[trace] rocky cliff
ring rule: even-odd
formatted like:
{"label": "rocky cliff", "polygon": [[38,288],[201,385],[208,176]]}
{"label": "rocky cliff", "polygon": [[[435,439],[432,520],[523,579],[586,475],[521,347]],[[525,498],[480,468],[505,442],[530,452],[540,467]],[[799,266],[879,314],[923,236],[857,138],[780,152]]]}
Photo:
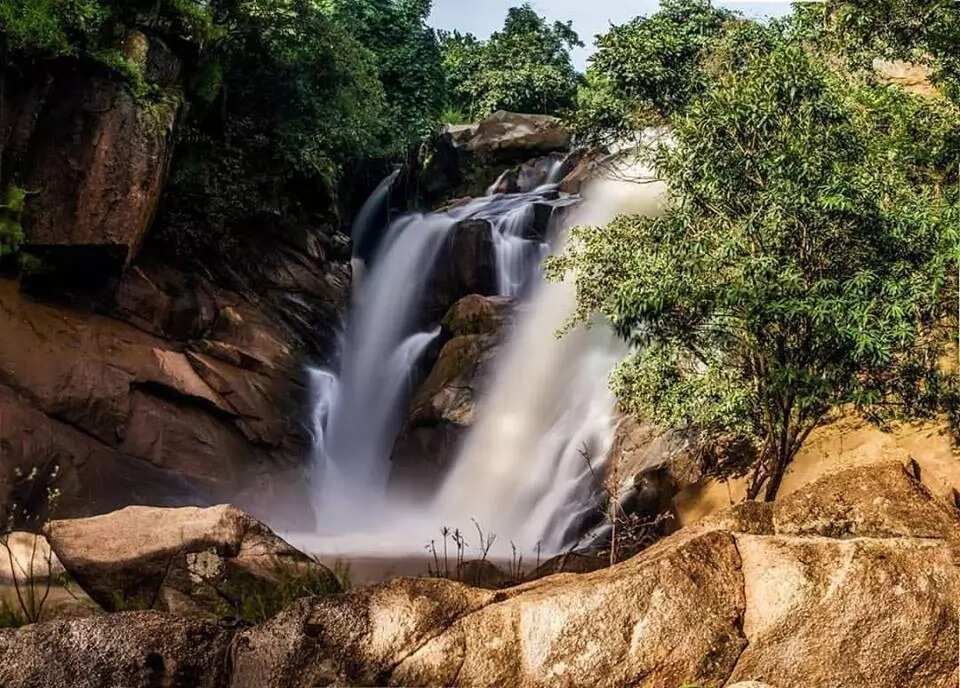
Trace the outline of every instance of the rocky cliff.
{"label": "rocky cliff", "polygon": [[166,247],[155,225],[180,132],[186,75],[181,58],[159,38],[132,31],[123,42],[126,55],[139,64],[160,95],[137,99],[118,76],[98,66],[67,59],[6,69],[0,123],[4,188],[14,184],[27,191],[20,256],[6,258],[0,278],[0,504],[19,503],[32,513],[44,510],[44,482],[57,466],[63,515],[87,515],[129,504],[199,504],[232,498],[254,510],[267,501],[290,505],[290,520],[310,522],[307,500],[278,499],[277,491],[303,481],[283,479],[300,471],[311,444],[302,366],[329,354],[349,288],[349,241],[329,225],[293,224],[276,218],[240,235],[241,249],[180,258]]}

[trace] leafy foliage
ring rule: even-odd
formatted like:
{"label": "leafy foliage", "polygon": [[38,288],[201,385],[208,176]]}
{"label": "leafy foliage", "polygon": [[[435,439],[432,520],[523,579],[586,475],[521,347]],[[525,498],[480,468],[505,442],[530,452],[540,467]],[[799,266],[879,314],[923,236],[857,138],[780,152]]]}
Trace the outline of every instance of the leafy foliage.
{"label": "leafy foliage", "polygon": [[571,62],[570,50],[582,44],[571,23],[555,22],[551,24],[528,4],[509,9],[503,30],[494,33],[487,41],[479,41],[474,36],[455,33],[442,35],[443,63],[447,78],[448,106],[478,119],[500,109],[522,112],[553,114],[572,105],[579,78]]}
{"label": "leafy foliage", "polygon": [[431,10],[431,0],[329,0],[333,16],[364,46],[374,54],[386,97],[386,124],[379,133],[386,153],[402,153],[412,144],[426,137],[436,128],[444,103],[444,80],[439,43],[435,32],[425,24]]}
{"label": "leafy foliage", "polygon": [[959,251],[957,196],[942,186],[945,161],[956,167],[958,112],[948,105],[921,100],[898,89],[845,79],[820,59],[795,44],[766,45],[747,41],[740,46],[741,60],[711,74],[704,94],[674,119],[674,143],[658,146],[655,165],[670,188],[668,208],[658,217],[620,217],[605,228],[585,227],[574,230],[570,250],[550,265],[552,275],[575,273],[580,321],[600,312],[637,351],[617,371],[613,384],[625,409],[669,427],[695,430],[709,437],[734,436],[751,439],[759,453],[749,492],[774,497],[785,469],[811,431],[834,408],[847,404],[877,422],[932,414],[951,384],[938,369],[938,323],[943,315],[942,291]]}
{"label": "leafy foliage", "polygon": [[211,40],[216,33],[208,3],[200,0],[0,0],[0,29],[8,47],[17,53],[36,58],[69,56],[93,60],[129,78],[141,96],[147,91],[140,69],[124,55],[121,45],[125,34],[124,27],[136,25],[145,21],[164,26],[167,33],[179,39],[198,44]]}
{"label": "leafy foliage", "polygon": [[277,216],[305,219],[328,210],[341,164],[355,156],[380,150],[378,140],[385,104],[384,90],[379,80],[375,56],[311,3],[244,3],[240,9],[217,17],[218,24],[227,28],[228,38],[207,52],[192,85],[193,113],[178,151],[161,221],[161,237],[186,258],[210,246],[229,249],[238,226]]}
{"label": "leafy foliage", "polygon": [[23,229],[21,222],[22,215],[25,208],[27,194],[25,190],[13,184],[9,184],[0,205],[0,258],[17,252],[24,239]]}
{"label": "leafy foliage", "polygon": [[935,79],[956,97],[960,96],[960,8],[954,0],[828,0],[821,5],[798,5],[792,22],[794,30],[830,54],[846,57],[851,68],[870,69],[875,59],[904,60],[929,66]]}
{"label": "leafy foliage", "polygon": [[597,48],[577,97],[577,109],[574,124],[579,137],[586,143],[602,144],[630,136],[647,125],[683,109],[704,89],[704,75],[699,66],[711,45],[735,16],[729,11],[713,7],[709,0],[665,0],[660,11],[649,17],[638,17],[598,37]]}

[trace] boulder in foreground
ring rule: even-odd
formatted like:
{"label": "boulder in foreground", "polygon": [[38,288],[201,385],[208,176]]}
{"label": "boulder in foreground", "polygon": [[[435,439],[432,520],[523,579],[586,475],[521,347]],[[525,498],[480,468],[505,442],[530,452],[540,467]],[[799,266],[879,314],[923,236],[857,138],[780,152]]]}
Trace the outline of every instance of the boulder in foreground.
{"label": "boulder in foreground", "polygon": [[314,581],[325,581],[330,592],[340,589],[334,574],[275,535],[269,528],[236,508],[224,505],[205,509],[190,507],[173,509],[130,507],[102,516],[82,519],[53,521],[47,526],[47,536],[60,562],[86,592],[106,610],[157,609],[179,613],[217,616],[256,616],[259,609],[250,609],[250,605],[267,607],[276,596],[276,588],[292,579],[309,577]]}
{"label": "boulder in foreground", "polygon": [[[301,688],[338,685],[469,686],[633,686],[675,688],[685,685],[796,688],[947,688],[957,685],[959,571],[956,544],[960,523],[955,509],[939,502],[898,463],[851,469],[825,478],[772,505],[747,504],[680,531],[626,562],[590,574],[560,574],[496,593],[438,579],[404,579],[339,595],[305,598],[262,625],[237,632],[150,614],[53,623],[0,633],[0,681],[6,687],[79,685],[83,687],[181,685],[161,682],[147,668],[177,665],[177,652],[150,649],[162,642],[179,649],[185,633],[193,633],[197,650],[186,671],[209,667],[193,685],[221,685],[233,688]],[[65,683],[60,672],[44,684],[37,669],[47,663],[90,668],[76,684]],[[230,638],[229,666],[209,662],[218,654]]]}

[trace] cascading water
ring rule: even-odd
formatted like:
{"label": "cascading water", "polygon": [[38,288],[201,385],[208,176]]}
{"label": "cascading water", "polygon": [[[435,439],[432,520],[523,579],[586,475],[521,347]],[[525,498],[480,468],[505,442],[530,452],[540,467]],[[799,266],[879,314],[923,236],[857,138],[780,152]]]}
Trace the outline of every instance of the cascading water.
{"label": "cascading water", "polygon": [[[545,238],[532,231],[537,205],[567,206],[576,200],[559,197],[555,186],[547,185],[527,193],[490,195],[446,212],[401,217],[390,225],[370,259],[369,273],[359,286],[344,337],[339,373],[312,371],[316,432],[316,458],[313,480],[320,531],[311,537],[293,537],[316,550],[361,554],[412,552],[442,525],[472,530],[471,519],[528,549],[558,550],[576,537],[585,513],[595,507],[594,475],[584,456],[593,456],[598,471],[609,448],[615,424],[614,402],[607,383],[610,371],[624,351],[605,326],[574,330],[558,340],[556,334],[573,310],[573,292],[568,284],[543,284],[539,264],[549,250]],[[499,292],[529,301],[503,352],[474,426],[437,496],[429,503],[411,504],[386,491],[391,449],[404,418],[419,362],[440,331],[431,327],[424,332],[420,309],[433,267],[454,227],[465,219],[488,219],[492,228]],[[573,211],[578,222],[603,222],[626,205],[605,192]]]}
{"label": "cascading water", "polygon": [[449,228],[449,221],[441,216],[407,216],[394,223],[388,231],[374,257],[375,267],[356,293],[344,340],[340,372],[337,376],[325,371],[314,371],[316,446],[315,475],[319,484],[318,499],[322,513],[342,513],[343,507],[385,487],[388,473],[387,457],[400,426],[411,383],[410,376],[416,362],[438,332],[426,333],[415,331],[427,273],[422,266],[433,263]]}

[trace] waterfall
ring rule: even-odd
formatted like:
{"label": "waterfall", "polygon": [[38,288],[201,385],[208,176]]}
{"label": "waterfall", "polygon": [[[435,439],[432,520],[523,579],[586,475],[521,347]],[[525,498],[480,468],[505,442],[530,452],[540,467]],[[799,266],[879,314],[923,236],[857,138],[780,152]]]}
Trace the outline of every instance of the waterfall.
{"label": "waterfall", "polygon": [[[312,480],[319,526],[318,534],[291,536],[314,550],[359,554],[415,552],[444,525],[473,532],[472,519],[522,548],[556,552],[580,535],[586,514],[596,508],[596,479],[611,444],[615,420],[615,403],[608,386],[609,374],[625,350],[602,322],[590,328],[577,328],[558,340],[557,333],[573,311],[574,297],[571,285],[544,283],[539,265],[550,250],[546,238],[533,230],[539,206],[561,207],[577,201],[560,195],[552,184],[524,193],[491,195],[443,212],[402,216],[391,223],[370,260],[370,270],[357,290],[343,339],[339,371],[311,370],[316,446]],[[527,303],[501,351],[476,422],[437,495],[426,503],[407,503],[386,491],[392,446],[401,427],[424,354],[440,334],[436,324],[423,326],[422,307],[433,269],[444,258],[443,247],[459,221],[482,218],[490,223],[497,271],[497,291]],[[576,222],[605,222],[642,196],[647,207],[660,191],[612,182],[599,185],[573,213]],[[365,237],[378,228],[367,226],[361,231]],[[376,192],[385,198],[390,185]]]}
{"label": "waterfall", "polygon": [[596,505],[590,498],[596,492],[592,470],[599,473],[611,443],[615,421],[615,402],[607,384],[610,372],[625,351],[607,327],[579,328],[559,339],[555,335],[571,314],[575,296],[568,284],[541,284],[531,301],[528,317],[520,325],[502,356],[479,418],[431,510],[455,522],[475,517],[484,527],[533,549],[539,542],[545,551],[559,551],[574,535],[579,520]]}
{"label": "waterfall", "polygon": [[[604,322],[574,328],[559,339],[557,335],[575,309],[575,293],[571,283],[548,283],[540,280],[523,318],[502,354],[479,417],[430,511],[462,528],[465,515],[483,523],[484,527],[507,536],[529,549],[538,545],[553,553],[573,544],[582,532],[585,518],[597,507],[597,478],[602,475],[615,430],[616,404],[607,382],[615,364],[628,352]],[[625,181],[603,180],[586,191],[586,201],[575,210],[569,224],[604,224],[620,212],[657,213],[665,189],[660,183],[641,186]],[[562,251],[566,236],[561,236],[557,251]]]}
{"label": "waterfall", "polygon": [[438,332],[424,333],[415,331],[428,272],[422,268],[435,262],[451,222],[442,216],[407,216],[391,225],[374,259],[375,267],[357,291],[343,342],[340,372],[318,371],[312,373],[316,432],[315,480],[320,486],[317,497],[323,513],[336,512],[342,505],[385,489],[388,472],[387,458],[400,426],[411,385],[411,369]]}

